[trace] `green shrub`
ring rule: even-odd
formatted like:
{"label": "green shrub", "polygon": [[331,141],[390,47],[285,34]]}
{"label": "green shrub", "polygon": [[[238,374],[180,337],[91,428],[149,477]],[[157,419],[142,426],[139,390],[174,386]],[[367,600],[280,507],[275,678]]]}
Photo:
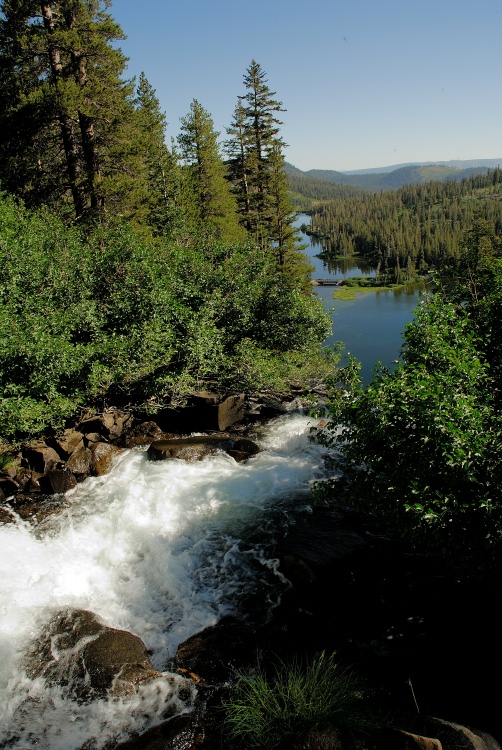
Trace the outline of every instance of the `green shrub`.
{"label": "green shrub", "polygon": [[342,374],[343,388],[334,388],[329,408],[333,419],[331,435],[328,439],[340,452],[339,468],[343,473],[342,478],[318,487],[323,492],[329,491],[393,524],[400,534],[431,549],[440,551],[458,567],[474,572],[477,566],[486,567],[502,560],[502,468],[500,460],[502,449],[502,417],[494,396],[497,386],[468,311],[436,295],[421,304],[414,321],[406,327],[403,360],[391,373],[383,368],[377,371],[371,384],[363,391],[354,361]]}
{"label": "green shrub", "polygon": [[375,716],[364,701],[365,693],[359,678],[336,663],[334,655],[328,656],[323,652],[304,665],[297,661],[287,664],[281,661],[270,678],[260,666],[250,674],[240,676],[223,705],[224,715],[223,729],[226,737],[250,750],[264,748],[271,750],[292,739],[296,739],[314,729],[328,725],[342,736],[348,737],[357,745],[357,740],[375,731],[377,724]]}
{"label": "green shrub", "polygon": [[[257,383],[262,389],[269,372],[276,373],[281,390],[311,372],[310,362],[319,361],[319,346],[329,333],[331,322],[318,299],[302,293],[297,283],[277,272],[274,259],[255,247],[240,244],[228,245],[195,234],[181,244],[171,238],[150,239],[139,236],[123,225],[99,227],[86,237],[47,212],[31,212],[4,194],[0,194],[0,435],[12,440],[40,433],[48,425],[58,429],[81,408],[100,408],[107,403],[167,403],[172,397],[177,401],[192,388],[239,388]],[[243,342],[250,342],[249,350],[260,352],[258,360],[246,365]]]}

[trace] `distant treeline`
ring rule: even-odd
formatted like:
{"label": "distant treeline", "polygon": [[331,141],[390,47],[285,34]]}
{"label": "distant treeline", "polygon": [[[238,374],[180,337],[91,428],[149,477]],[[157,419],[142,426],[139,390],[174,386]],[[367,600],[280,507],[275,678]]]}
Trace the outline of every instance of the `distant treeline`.
{"label": "distant treeline", "polygon": [[493,226],[496,235],[502,235],[502,171],[498,169],[460,181],[434,182],[406,186],[398,190],[379,193],[368,193],[330,200],[312,208],[312,234],[321,241],[327,255],[331,257],[360,254],[370,259],[383,272],[393,272],[403,280],[426,270],[432,265],[440,267],[444,261],[458,256],[463,236],[478,217],[485,219]]}

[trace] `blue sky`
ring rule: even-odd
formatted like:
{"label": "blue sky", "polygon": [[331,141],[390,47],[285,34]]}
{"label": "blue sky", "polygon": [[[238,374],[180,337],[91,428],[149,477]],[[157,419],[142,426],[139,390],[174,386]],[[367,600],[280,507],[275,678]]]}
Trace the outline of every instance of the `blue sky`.
{"label": "blue sky", "polygon": [[282,135],[289,145],[285,158],[302,170],[317,168],[343,170],[377,167],[405,162],[502,157],[502,0],[290,0],[114,0],[110,12],[128,37],[120,45],[129,59],[128,76],[138,75],[142,70],[156,90],[169,124],[168,137],[178,134],[180,118],[187,114],[194,97],[210,112],[223,141],[239,94],[244,94],[243,74],[253,58],[266,70],[269,85],[284,105]]}

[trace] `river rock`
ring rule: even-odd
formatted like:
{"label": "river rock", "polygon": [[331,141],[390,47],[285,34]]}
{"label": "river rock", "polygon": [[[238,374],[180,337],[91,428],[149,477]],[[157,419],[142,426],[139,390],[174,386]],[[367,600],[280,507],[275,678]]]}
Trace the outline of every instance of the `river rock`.
{"label": "river rock", "polygon": [[180,714],[154,727],[137,737],[115,746],[115,750],[198,750],[205,746],[206,733],[204,727],[193,714]]}
{"label": "river rock", "polygon": [[40,480],[40,486],[43,491],[48,494],[63,494],[76,486],[77,481],[73,473],[66,468],[64,469],[57,469],[48,471]]}
{"label": "river rock", "polygon": [[500,750],[500,744],[490,735],[482,731],[438,718],[429,716],[423,719],[422,723],[424,730],[438,738],[445,750]]}
{"label": "river rock", "polygon": [[43,443],[40,443],[34,446],[28,446],[24,448],[22,452],[24,457],[26,458],[30,467],[39,473],[44,474],[48,471],[56,467],[57,464],[61,462],[61,459],[58,453],[52,448]]}
{"label": "river rock", "polygon": [[0,477],[0,490],[4,498],[7,498],[13,495],[19,491],[19,486],[13,478],[6,474],[2,474]]}
{"label": "river rock", "polygon": [[37,492],[41,492],[40,480],[43,475],[37,472],[21,467],[20,467],[16,474],[15,480],[19,487],[20,491],[27,493]]}
{"label": "river rock", "polygon": [[18,486],[19,490],[23,491],[31,479],[32,475],[32,471],[30,469],[20,466],[17,471],[14,480]]}
{"label": "river rock", "polygon": [[192,636],[178,646],[173,666],[180,670],[185,670],[212,685],[222,683],[235,675],[235,669],[253,660],[255,643],[251,637],[250,629],[240,622],[228,616],[214,626],[210,626]]}
{"label": "river rock", "polygon": [[83,420],[77,425],[77,429],[85,435],[96,433],[105,436],[109,434],[110,424],[113,424],[113,418],[110,422],[110,419],[105,420],[102,415],[94,415]]}
{"label": "river rock", "polygon": [[156,421],[164,432],[174,432],[185,435],[195,432],[224,431],[244,418],[244,410],[245,394],[237,394],[226,396],[209,392],[197,392],[188,399],[185,408],[169,408],[159,411],[156,415]]}
{"label": "river rock", "polygon": [[220,450],[235,456],[235,460],[243,460],[259,451],[259,447],[251,440],[244,438],[235,439],[226,434],[216,435],[196,436],[155,441],[151,444],[147,452],[147,457],[151,460],[163,460],[171,458],[176,458],[188,461],[197,461]]}
{"label": "river rock", "polygon": [[160,440],[167,436],[155,421],[146,421],[134,426],[127,434],[125,438],[125,447],[130,448],[151,444],[153,441]]}
{"label": "river rock", "polygon": [[[19,493],[11,500],[9,504],[16,515],[34,525],[38,525],[50,516],[60,512],[69,505],[68,501],[64,495],[58,494],[49,495],[41,492],[30,492],[29,494]],[[15,516],[11,515],[9,520],[13,521]]]}
{"label": "river rock", "polygon": [[115,458],[123,451],[116,446],[109,443],[98,442],[90,445],[90,450],[92,458],[92,473],[97,476],[101,476],[109,471]]}
{"label": "river rock", "polygon": [[92,463],[92,454],[89,448],[82,445],[73,452],[66,463],[66,468],[74,474],[78,476],[86,476],[90,474]]}
{"label": "river rock", "polygon": [[227,453],[233,457],[238,462],[245,460],[252,456],[257,454],[260,450],[259,446],[253,441],[247,438],[238,438],[231,441],[232,445],[227,449]]}
{"label": "river rock", "polygon": [[77,430],[87,437],[86,438],[92,442],[103,442],[114,441],[121,437],[125,426],[132,418],[131,414],[117,409],[112,408],[100,414],[88,416],[77,425]]}
{"label": "river rock", "polygon": [[113,417],[113,423],[109,430],[110,440],[117,440],[122,436],[124,431],[129,423],[132,422],[132,414],[118,410],[113,410],[111,413]]}
{"label": "river rock", "polygon": [[381,748],[387,750],[443,750],[442,744],[437,738],[420,735],[399,729],[393,729],[384,732],[382,737]]}
{"label": "river rock", "polygon": [[152,442],[147,452],[147,456],[149,460],[163,460],[171,458],[176,458],[191,462],[201,460],[221,448],[224,442],[221,437],[207,436],[198,436],[189,438],[178,438],[167,440],[160,440]]}
{"label": "river rock", "polygon": [[49,684],[56,684],[67,688],[71,696],[80,701],[85,702],[95,698],[108,696],[121,697],[132,695],[139,686],[163,676],[153,668],[144,644],[139,637],[129,632],[108,627],[93,612],[70,608],[55,613],[48,623],[44,625],[25,658],[26,673],[32,678],[43,676]]}
{"label": "river rock", "polygon": [[51,440],[51,444],[62,458],[66,460],[70,456],[80,447],[83,447],[83,440],[84,436],[82,432],[72,429],[66,429],[62,435],[57,436]]}
{"label": "river rock", "polygon": [[87,447],[90,447],[90,444],[95,443],[106,441],[106,439],[101,433],[95,432],[85,433],[84,438],[84,445],[87,444]]}
{"label": "river rock", "polygon": [[244,415],[244,404],[245,396],[243,393],[231,396],[228,397],[218,405],[217,419],[218,423],[218,429],[223,431],[242,420]]}

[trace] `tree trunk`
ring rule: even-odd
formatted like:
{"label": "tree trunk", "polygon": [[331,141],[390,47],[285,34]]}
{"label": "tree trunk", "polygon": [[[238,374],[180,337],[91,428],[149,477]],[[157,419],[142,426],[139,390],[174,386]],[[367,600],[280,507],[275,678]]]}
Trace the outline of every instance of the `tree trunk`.
{"label": "tree trunk", "polygon": [[[86,212],[87,205],[86,196],[82,184],[80,174],[79,146],[74,134],[74,123],[68,112],[61,111],[58,117],[66,161],[68,178],[77,219]],[[50,38],[54,31],[54,21],[52,8],[50,3],[45,2],[40,4],[44,26],[48,32],[49,36],[48,50],[51,70],[56,88],[62,75],[62,67],[60,51],[58,47],[52,44]]]}

